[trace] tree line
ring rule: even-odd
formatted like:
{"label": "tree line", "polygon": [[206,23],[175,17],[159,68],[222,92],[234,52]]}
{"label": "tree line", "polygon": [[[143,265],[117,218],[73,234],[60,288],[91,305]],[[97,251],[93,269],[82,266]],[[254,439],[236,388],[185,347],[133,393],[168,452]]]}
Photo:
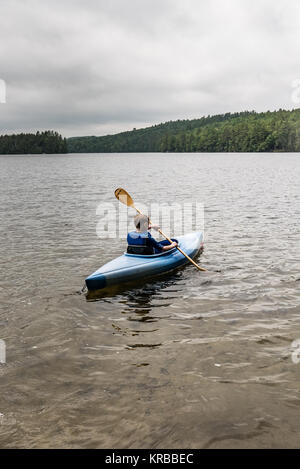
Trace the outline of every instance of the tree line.
{"label": "tree line", "polygon": [[74,153],[143,152],[274,152],[278,151],[287,152],[300,152],[300,109],[290,111],[280,110],[273,112],[258,113],[254,112],[229,113],[192,120],[179,120],[155,125],[151,127],[100,137],[74,137],[68,139],[68,151]]}
{"label": "tree line", "polygon": [[0,136],[0,154],[59,154],[68,152],[67,140],[56,132],[52,131],[43,131],[45,132],[27,133]]}
{"label": "tree line", "polygon": [[229,113],[204,117],[198,119],[170,121],[149,127],[106,136],[74,137],[66,139],[56,132],[52,131],[6,135],[0,136],[0,154],[22,154],[97,153],[150,152],[300,152],[300,109],[289,111],[281,110],[262,113],[251,112]]}

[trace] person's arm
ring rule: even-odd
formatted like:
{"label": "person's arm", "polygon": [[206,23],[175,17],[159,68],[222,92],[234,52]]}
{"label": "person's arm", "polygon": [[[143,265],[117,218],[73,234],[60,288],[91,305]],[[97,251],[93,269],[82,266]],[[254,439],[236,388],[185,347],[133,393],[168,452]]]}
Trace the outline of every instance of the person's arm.
{"label": "person's arm", "polygon": [[149,231],[150,229],[154,229],[156,231],[160,230],[160,227],[157,225],[149,225],[149,229],[148,227]]}
{"label": "person's arm", "polygon": [[[159,251],[167,251],[175,248],[178,244],[177,242],[172,242],[172,244],[167,245],[163,246],[160,244],[152,237],[150,233],[148,233],[148,236],[153,247],[157,249]],[[157,232],[160,228],[160,227],[156,225],[152,225],[152,228],[156,230]]]}
{"label": "person's arm", "polygon": [[[171,242],[173,243],[165,246],[158,245],[162,251],[167,251],[173,249],[178,246],[178,243],[176,242]],[[153,229],[156,231],[159,231],[160,229],[161,228],[157,225],[150,225],[148,230]],[[153,239],[152,236],[151,238]]]}
{"label": "person's arm", "polygon": [[178,243],[176,242],[171,242],[173,243],[165,246],[161,246],[161,247],[163,251],[167,251],[173,249],[178,246]]}

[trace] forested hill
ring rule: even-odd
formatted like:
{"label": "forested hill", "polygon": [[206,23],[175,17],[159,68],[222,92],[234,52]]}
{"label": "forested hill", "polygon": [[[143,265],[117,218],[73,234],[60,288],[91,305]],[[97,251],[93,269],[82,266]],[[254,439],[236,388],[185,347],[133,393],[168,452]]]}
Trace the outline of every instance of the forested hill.
{"label": "forested hill", "polygon": [[107,152],[269,152],[278,151],[295,152],[300,151],[300,109],[290,111],[281,110],[273,112],[258,113],[254,112],[230,113],[191,120],[184,120],[172,121],[146,128],[100,137],[74,137],[68,139],[68,151],[72,153]]}
{"label": "forested hill", "polygon": [[101,137],[76,137],[65,139],[56,132],[50,131],[13,135],[0,135],[0,154],[81,153],[137,152],[274,152],[278,151],[287,152],[300,152],[300,109],[290,111],[281,110],[274,112],[258,113],[254,112],[230,113],[191,120],[180,120],[167,122],[150,127]]}
{"label": "forested hill", "polygon": [[23,133],[19,134],[7,135],[0,136],[0,154],[41,154],[45,153],[50,154],[54,154],[67,153],[68,151],[66,139],[62,138],[57,132],[49,131],[39,132],[33,134],[29,133],[27,134]]}

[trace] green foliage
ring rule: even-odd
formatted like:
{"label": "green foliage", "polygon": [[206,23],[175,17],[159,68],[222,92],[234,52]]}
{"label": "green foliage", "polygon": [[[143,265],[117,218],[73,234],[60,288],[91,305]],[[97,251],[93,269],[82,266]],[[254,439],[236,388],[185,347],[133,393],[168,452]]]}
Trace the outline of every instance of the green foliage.
{"label": "green foliage", "polygon": [[146,128],[100,137],[76,137],[68,139],[68,150],[73,153],[146,152],[247,152],[300,151],[300,109],[291,111],[280,110],[275,112],[258,113],[254,112],[230,113],[191,120],[182,120],[172,121]]}
{"label": "green foliage", "polygon": [[8,135],[0,136],[0,154],[41,154],[45,153],[50,154],[54,154],[67,153],[68,151],[66,139],[61,137],[57,132],[49,131],[39,132],[35,134],[25,134],[23,133],[15,135]]}
{"label": "green foliage", "polygon": [[33,134],[4,135],[0,137],[0,154],[7,154],[76,153],[166,152],[296,152],[300,152],[300,109],[287,111],[281,110],[274,112],[258,113],[254,112],[230,113],[220,115],[203,117],[199,119],[172,121],[146,128],[100,137],[74,137],[67,140],[61,137],[57,132],[49,131]]}

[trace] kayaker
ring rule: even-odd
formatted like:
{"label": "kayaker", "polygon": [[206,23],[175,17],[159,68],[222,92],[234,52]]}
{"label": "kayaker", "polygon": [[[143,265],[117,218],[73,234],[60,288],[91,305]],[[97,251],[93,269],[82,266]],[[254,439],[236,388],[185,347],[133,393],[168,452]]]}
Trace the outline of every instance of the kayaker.
{"label": "kayaker", "polygon": [[134,217],[134,222],[136,229],[136,231],[129,232],[127,238],[128,245],[127,249],[127,253],[133,254],[150,255],[159,253],[173,249],[178,245],[177,240],[172,239],[172,245],[166,240],[158,242],[152,237],[149,231],[151,229],[157,231],[161,228],[156,225],[149,225],[149,217],[139,214]]}

